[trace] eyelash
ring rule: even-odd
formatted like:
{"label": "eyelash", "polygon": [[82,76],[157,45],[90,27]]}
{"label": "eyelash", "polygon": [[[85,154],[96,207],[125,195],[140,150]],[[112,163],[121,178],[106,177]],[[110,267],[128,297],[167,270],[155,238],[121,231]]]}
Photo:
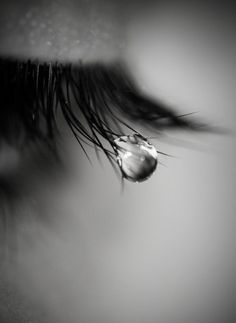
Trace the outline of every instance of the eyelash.
{"label": "eyelash", "polygon": [[[29,62],[14,61],[9,59],[0,59],[0,87],[2,116],[0,120],[0,135],[6,140],[16,144],[21,145],[28,141],[37,140],[42,140],[56,153],[56,149],[53,143],[55,136],[59,131],[57,127],[56,114],[60,108],[64,118],[87,157],[89,158],[84,145],[93,145],[98,153],[101,149],[114,167],[116,166],[114,138],[125,134],[124,127],[130,131],[137,132],[123,119],[125,118],[152,128],[154,130],[159,131],[164,128],[182,128],[190,130],[203,130],[202,125],[178,115],[160,102],[155,101],[142,94],[129,74],[125,65],[116,62],[109,64],[97,63],[84,65],[80,63],[75,65],[69,64]],[[103,139],[109,143],[110,149],[104,146]],[[18,143],[16,138],[22,138]]]}

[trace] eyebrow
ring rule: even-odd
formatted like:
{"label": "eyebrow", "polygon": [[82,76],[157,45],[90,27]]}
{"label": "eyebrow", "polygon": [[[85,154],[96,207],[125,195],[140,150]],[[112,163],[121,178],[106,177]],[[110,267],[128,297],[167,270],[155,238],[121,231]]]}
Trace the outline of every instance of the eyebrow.
{"label": "eyebrow", "polygon": [[[29,141],[40,140],[51,145],[59,131],[56,117],[60,110],[69,127],[88,158],[85,145],[92,145],[97,150],[102,150],[111,162],[113,161],[114,139],[118,136],[122,136],[127,131],[136,132],[129,123],[135,123],[157,132],[168,129],[202,130],[202,125],[191,120],[184,115],[179,115],[172,109],[160,101],[154,100],[143,94],[134,81],[126,65],[121,62],[104,63],[98,62],[84,64],[80,62],[74,64],[54,62],[22,61],[5,58],[0,58],[0,85],[1,105],[0,128],[0,138],[16,145],[22,145]],[[108,145],[104,146],[104,138]]]}

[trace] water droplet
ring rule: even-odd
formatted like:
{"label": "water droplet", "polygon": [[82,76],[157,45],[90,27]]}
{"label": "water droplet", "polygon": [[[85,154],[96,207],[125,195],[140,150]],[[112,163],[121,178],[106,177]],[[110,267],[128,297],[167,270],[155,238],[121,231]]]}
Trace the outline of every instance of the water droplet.
{"label": "water droplet", "polygon": [[131,135],[123,136],[117,138],[114,140],[115,148],[117,156],[117,161],[123,175],[127,180],[134,182],[140,182],[144,181],[150,177],[156,169],[158,162],[158,155],[156,150],[154,146],[148,142],[146,138],[145,138],[139,134],[135,134]]}

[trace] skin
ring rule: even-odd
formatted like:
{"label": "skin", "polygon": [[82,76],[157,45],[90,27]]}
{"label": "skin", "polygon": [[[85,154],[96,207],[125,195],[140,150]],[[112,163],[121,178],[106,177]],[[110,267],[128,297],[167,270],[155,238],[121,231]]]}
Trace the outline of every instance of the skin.
{"label": "skin", "polygon": [[[66,171],[49,175],[45,169],[25,169],[23,173],[29,179],[30,192],[26,190],[10,205],[6,204],[6,212],[20,217],[16,229],[8,239],[12,248],[8,250],[11,262],[2,268],[0,314],[8,322],[31,322],[131,323],[200,323],[234,322],[235,276],[235,201],[236,179],[235,164],[236,160],[234,135],[191,134],[179,132],[165,133],[153,142],[159,150],[169,153],[177,158],[159,157],[167,167],[160,166],[155,175],[148,181],[139,185],[127,183],[124,193],[120,195],[120,185],[106,159],[102,157],[103,168],[97,163],[95,151],[90,151],[94,166],[90,166],[70,132],[62,122],[61,154],[65,161]],[[177,6],[171,2],[160,3],[157,7],[151,2],[144,6],[140,3],[130,2],[127,7],[117,2],[83,2],[72,0],[68,3],[52,1],[19,4],[16,0],[2,4],[1,37],[0,52],[4,55],[36,58],[50,60],[108,60],[118,58],[125,60],[140,86],[149,94],[180,108],[182,113],[197,111],[200,116],[227,129],[235,130],[235,65],[234,22],[232,8],[181,3]],[[26,177],[18,185],[24,187]],[[17,234],[17,253],[14,243]],[[95,30],[95,34],[91,33],[91,24]],[[41,23],[46,26],[43,33]]]}
{"label": "skin", "polygon": [[124,33],[127,23],[128,9],[114,1],[101,0],[103,1],[90,0],[74,1],[76,0],[64,1],[26,1],[19,2],[12,1],[1,4],[2,19],[1,22],[1,45],[0,50],[3,54],[20,56],[26,58],[36,58],[46,60],[63,60],[70,61],[101,59],[105,54],[105,59],[111,58],[119,54],[121,49],[124,44]]}

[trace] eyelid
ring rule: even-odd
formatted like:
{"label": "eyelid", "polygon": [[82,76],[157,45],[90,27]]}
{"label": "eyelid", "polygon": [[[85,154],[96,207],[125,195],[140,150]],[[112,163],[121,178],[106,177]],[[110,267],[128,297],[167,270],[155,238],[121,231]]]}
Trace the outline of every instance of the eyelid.
{"label": "eyelid", "polygon": [[[135,131],[128,123],[127,119],[136,122],[155,131],[159,131],[164,128],[181,128],[198,130],[200,125],[182,117],[177,116],[172,110],[160,102],[155,101],[142,94],[131,77],[126,66],[119,62],[107,64],[103,63],[92,63],[84,65],[82,63],[74,64],[27,62],[13,61],[9,59],[0,59],[0,73],[1,109],[5,119],[0,118],[0,135],[4,138],[16,140],[20,136],[25,140],[38,139],[43,140],[47,143],[51,143],[58,132],[56,118],[57,110],[61,109],[64,118],[85,153],[84,143],[94,145],[95,148],[103,151],[112,163],[114,159],[114,138],[125,134],[124,127],[129,131]],[[103,138],[110,144],[111,150],[103,145]]]}

